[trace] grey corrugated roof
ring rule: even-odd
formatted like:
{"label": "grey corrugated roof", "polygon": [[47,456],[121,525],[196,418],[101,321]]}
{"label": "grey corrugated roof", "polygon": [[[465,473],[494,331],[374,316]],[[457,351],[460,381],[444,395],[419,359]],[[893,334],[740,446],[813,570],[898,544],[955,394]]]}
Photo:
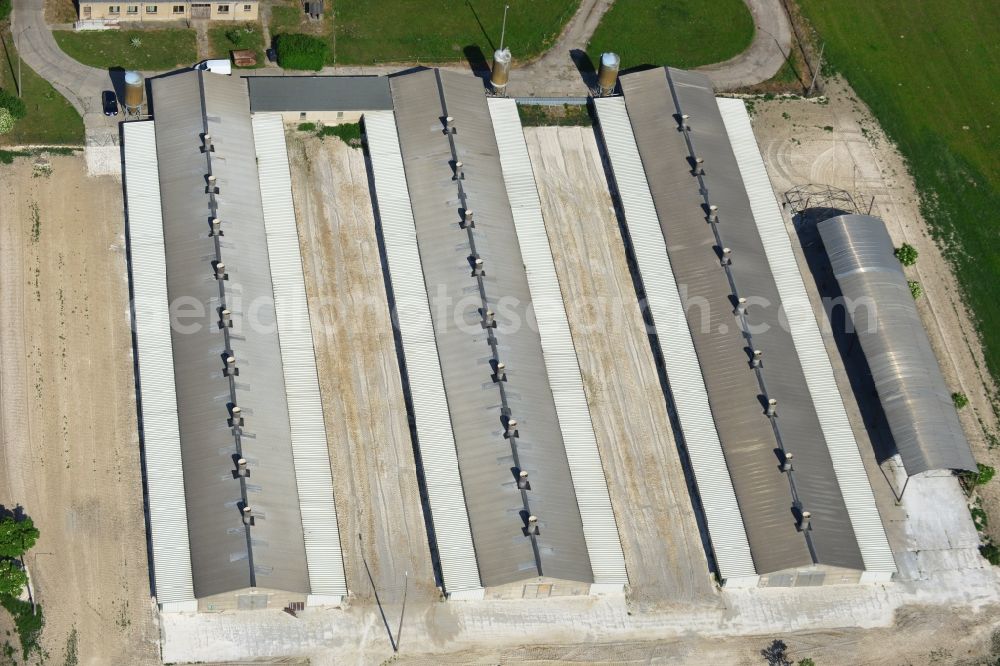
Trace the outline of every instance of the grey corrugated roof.
{"label": "grey corrugated roof", "polygon": [[580,368],[572,338],[558,277],[545,228],[536,183],[515,101],[509,98],[491,98],[488,105],[495,131],[507,193],[534,306],[534,310],[545,362],[573,480],[595,583],[619,588],[628,582],[623,552],[589,409]]}
{"label": "grey corrugated roof", "polygon": [[604,145],[613,174],[614,185],[628,229],[628,235],[647,300],[683,437],[683,442],[691,467],[720,579],[727,584],[756,585],[758,579],[751,555],[741,514],[709,404],[707,392],[689,329],[685,320],[682,297],[674,276],[662,233],[623,98],[612,97],[594,100]]}
{"label": "grey corrugated roof", "polygon": [[886,580],[897,570],[859,448],[834,376],[833,368],[792,247],[792,243],[753,132],[749,115],[742,99],[717,98],[716,102],[722,116],[742,177],[756,225],[781,297],[784,311],[830,453],[836,475],[867,571],[862,580]]}
{"label": "grey corrugated roof", "polygon": [[126,206],[132,286],[136,360],[139,372],[140,429],[142,436],[155,598],[162,607],[181,606],[194,600],[187,515],[172,352],[169,304],[167,290],[162,215],[153,121],[127,122],[122,127],[125,164]]}
{"label": "grey corrugated roof", "polygon": [[269,262],[274,293],[274,301],[290,423],[291,442],[304,536],[311,591],[313,595],[344,597],[347,591],[328,446],[302,262],[292,194],[291,178],[282,117],[277,114],[258,114],[252,120]]}
{"label": "grey corrugated roof", "polygon": [[[481,82],[472,76],[428,70],[391,79],[391,87],[404,165],[452,423],[477,559],[484,586],[495,586],[539,576],[589,582],[593,580],[579,512],[537,332],[529,325],[531,298],[500,165],[495,137]],[[457,158],[465,164],[465,179],[460,182],[476,220],[471,239],[486,268],[482,283],[472,276],[470,234],[459,226],[459,209],[463,207],[452,169],[453,153],[441,119],[448,114],[455,117]],[[492,379],[490,335],[479,325],[483,294],[497,315],[496,346],[498,359],[506,363],[508,380],[501,389]],[[503,400],[519,424],[516,448],[520,467],[528,472],[532,489],[523,494],[516,488],[512,442],[503,436]],[[534,541],[524,536],[525,511],[538,516],[540,533]]]}
{"label": "grey corrugated roof", "polygon": [[[763,574],[815,563],[862,570],[863,564],[830,457],[790,334],[780,320],[781,302],[752,214],[737,164],[708,79],[702,75],[674,70],[657,69],[621,77],[626,104],[678,283],[687,285],[688,319],[709,394],[709,399],[741,509],[757,572]],[[749,307],[746,324],[752,332],[752,346],[764,352],[764,367],[758,375],[749,368],[748,342],[732,312],[734,291],[753,302],[770,303],[769,307]],[[719,264],[719,242],[705,216],[708,202],[719,206],[721,245],[732,249],[732,266],[728,273]],[[693,176],[689,147],[678,125],[681,113],[689,115],[691,149],[704,161],[704,176]],[[797,498],[812,515],[812,530],[798,532],[793,507]],[[778,448],[795,454],[795,472],[790,476],[779,471]],[[765,394],[779,401],[776,426],[765,416],[761,397]]]}
{"label": "grey corrugated roof", "polygon": [[[202,311],[201,316],[173,322],[172,340],[195,597],[203,597],[254,586],[308,594],[309,585],[290,440],[290,433],[256,163],[244,80],[193,71],[154,80],[151,86],[156,103],[156,138],[164,228],[168,295],[173,304],[188,303]],[[244,491],[256,518],[248,533],[240,516],[244,499],[240,481],[234,477],[237,440],[227,422],[232,403],[241,406],[246,422],[239,444],[251,471]],[[223,374],[226,337],[218,325],[218,313],[224,303],[233,313],[234,327],[227,332],[240,372],[232,383]],[[206,191],[206,173],[215,174],[220,192],[215,198],[224,234],[218,241],[210,236],[211,200]],[[224,300],[212,266],[219,251],[230,279],[224,281]],[[210,132],[215,148],[209,159],[201,151],[201,133]]]}
{"label": "grey corrugated roof", "polygon": [[909,476],[932,470],[974,470],[976,465],[958,418],[951,396],[921,321],[901,265],[894,255],[894,246],[883,222],[878,218],[862,215],[844,215],[819,223],[818,228],[867,361],[898,451]]}
{"label": "grey corrugated roof", "polygon": [[359,111],[392,110],[388,78],[383,76],[251,76],[246,78],[249,88],[251,112],[320,111]]}
{"label": "grey corrugated roof", "polygon": [[377,218],[392,283],[392,303],[397,322],[412,406],[413,424],[427,491],[427,503],[434,525],[434,540],[444,588],[450,598],[481,598],[483,592],[474,549],[452,427],[417,243],[415,227],[393,111],[378,111],[364,114],[364,127],[371,167]]}

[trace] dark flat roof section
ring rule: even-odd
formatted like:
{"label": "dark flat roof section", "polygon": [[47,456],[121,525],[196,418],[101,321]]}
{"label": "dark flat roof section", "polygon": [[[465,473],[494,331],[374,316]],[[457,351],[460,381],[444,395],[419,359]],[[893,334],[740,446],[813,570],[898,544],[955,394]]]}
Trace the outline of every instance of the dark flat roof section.
{"label": "dark flat roof section", "polygon": [[251,112],[365,111],[392,110],[392,103],[388,78],[383,76],[248,76],[247,80],[249,91]]}

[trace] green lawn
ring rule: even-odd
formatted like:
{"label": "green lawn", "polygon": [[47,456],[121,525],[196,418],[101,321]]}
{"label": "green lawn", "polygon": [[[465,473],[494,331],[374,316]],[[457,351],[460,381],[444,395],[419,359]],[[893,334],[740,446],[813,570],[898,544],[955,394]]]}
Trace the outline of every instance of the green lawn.
{"label": "green lawn", "polygon": [[297,0],[293,4],[287,5],[276,5],[272,6],[270,11],[271,15],[269,27],[271,36],[283,33],[294,32],[301,32],[300,25],[303,23],[305,14]]}
{"label": "green lawn", "polygon": [[968,303],[978,319],[990,373],[1000,380],[1000,193],[1000,39],[1000,4],[993,0],[836,0],[802,0],[801,7],[826,44],[825,54],[831,66],[843,74],[868,105],[907,160],[921,195],[924,215],[954,263]]}
{"label": "green lawn", "polygon": [[258,58],[255,67],[262,67],[266,64],[264,52],[263,34],[259,23],[241,23],[223,25],[209,28],[208,34],[214,58],[229,58],[232,50],[253,50]]}
{"label": "green lawn", "polygon": [[[441,62],[465,59],[464,50],[467,46],[478,46],[488,61],[492,59],[492,52],[499,44],[505,3],[499,0],[338,0],[335,5],[336,58],[337,64],[362,64],[376,62]],[[579,0],[508,0],[509,10],[505,43],[511,50],[516,62],[522,62],[539,54],[550,46],[579,5]]]}
{"label": "green lawn", "polygon": [[[99,68],[122,67],[128,69],[151,70],[169,70],[181,66],[188,67],[197,60],[196,36],[193,29],[152,29],[148,30],[116,30],[85,32],[54,31],[55,39],[62,50],[81,63]],[[141,46],[132,46],[133,38],[141,40]]]}
{"label": "green lawn", "polygon": [[[17,121],[11,133],[0,135],[0,145],[83,145],[84,129],[81,117],[63,96],[25,64],[22,68],[23,96],[27,109],[26,117]],[[3,43],[0,47],[0,88],[16,93],[17,55],[7,26],[0,27]]]}
{"label": "green lawn", "polygon": [[589,44],[588,53],[596,67],[601,53],[611,51],[620,55],[623,69],[644,65],[668,65],[681,68],[691,68],[724,61],[740,53],[751,44],[754,34],[754,22],[743,0],[616,0],[599,25]]}

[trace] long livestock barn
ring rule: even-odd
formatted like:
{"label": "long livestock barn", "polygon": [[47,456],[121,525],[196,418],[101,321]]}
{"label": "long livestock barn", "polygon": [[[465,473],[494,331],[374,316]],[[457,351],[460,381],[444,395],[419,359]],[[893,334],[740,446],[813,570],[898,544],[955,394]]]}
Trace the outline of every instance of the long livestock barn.
{"label": "long livestock barn", "polygon": [[623,97],[596,100],[597,113],[636,260],[651,311],[702,505],[720,578],[732,585],[803,585],[888,579],[896,569],[871,487],[771,188],[742,101],[716,99],[707,77],[695,73],[663,68],[622,76]]}
{"label": "long livestock barn", "polygon": [[394,111],[366,114],[365,121],[377,205],[399,325],[444,589],[453,598],[524,595],[528,586],[556,595],[621,590],[627,581],[622,550],[541,215],[532,172],[513,100],[487,100],[478,79],[450,72],[427,70],[390,79]]}
{"label": "long livestock barn", "polygon": [[283,129],[279,116],[251,118],[244,80],[192,71],[152,81],[157,120],[124,124],[125,180],[142,433],[155,596],[165,610],[285,607],[294,604],[336,604],[347,594],[323,417],[292,203]]}

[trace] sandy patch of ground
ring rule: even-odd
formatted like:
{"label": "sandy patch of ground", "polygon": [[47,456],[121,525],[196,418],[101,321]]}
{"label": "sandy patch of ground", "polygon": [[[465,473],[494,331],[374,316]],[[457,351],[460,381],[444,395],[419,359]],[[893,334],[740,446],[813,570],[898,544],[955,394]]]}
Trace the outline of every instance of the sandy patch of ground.
{"label": "sandy patch of ground", "polygon": [[418,488],[417,474],[395,348],[363,153],[334,138],[322,140],[291,131],[289,145],[295,203],[317,363],[324,406],[349,591],[356,599],[372,599],[372,583],[365,568],[366,561],[380,598],[391,617],[399,618],[405,586],[407,605],[438,599]]}
{"label": "sandy patch of ground", "polygon": [[[846,83],[837,79],[826,84],[827,104],[801,99],[754,100],[754,129],[776,194],[780,198],[792,186],[815,183],[848,189],[865,208],[873,202],[872,214],[882,217],[896,245],[908,242],[920,252],[917,264],[906,269],[909,278],[920,282],[925,293],[916,303],[950,389],[967,395],[971,404],[958,413],[977,460],[995,466],[1000,465],[1000,449],[989,449],[990,438],[997,436],[997,416],[989,397],[996,394],[996,386],[988,373],[973,321],[964,305],[956,278],[920,214],[918,194],[901,155],[884,135],[874,118]],[[988,515],[995,517],[991,529],[994,537],[1000,539],[1000,483],[994,482],[980,489]]]}
{"label": "sandy patch of ground", "polygon": [[158,662],[158,636],[150,597],[132,361],[121,184],[111,178],[88,179],[83,157],[53,157],[50,176],[34,174],[31,158],[0,167],[0,408],[2,412],[3,472],[0,476],[0,503],[9,508],[21,504],[40,530],[40,539],[26,559],[46,621],[41,643],[52,659],[62,659],[71,635],[75,632],[80,663],[135,664]]}
{"label": "sandy patch of ground", "polygon": [[625,255],[625,250],[593,131],[582,127],[526,128],[525,134],[542,204],[544,218],[580,364],[588,400],[626,558],[632,599],[638,603],[669,604],[713,601],[713,586],[662,390]]}

